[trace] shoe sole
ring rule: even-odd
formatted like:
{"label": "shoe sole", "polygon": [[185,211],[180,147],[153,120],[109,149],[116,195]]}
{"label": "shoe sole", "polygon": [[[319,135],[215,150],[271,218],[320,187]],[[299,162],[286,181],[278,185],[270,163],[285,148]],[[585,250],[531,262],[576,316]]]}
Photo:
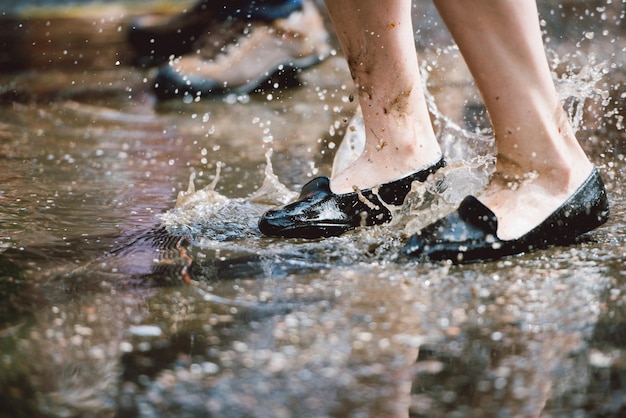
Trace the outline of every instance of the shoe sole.
{"label": "shoe sole", "polygon": [[[269,89],[274,90],[302,86],[298,76],[301,71],[321,63],[326,57],[311,56],[278,64],[258,78],[252,80],[245,84],[232,88],[222,86],[210,79],[192,78],[188,81],[184,80],[179,73],[175,72],[171,67],[162,68],[155,79],[154,88],[158,100],[166,100],[188,96],[197,97],[208,96],[215,97],[231,95],[246,95],[256,92],[262,92],[266,89],[261,87],[267,83]],[[275,83],[279,84],[278,88],[273,87]]]}

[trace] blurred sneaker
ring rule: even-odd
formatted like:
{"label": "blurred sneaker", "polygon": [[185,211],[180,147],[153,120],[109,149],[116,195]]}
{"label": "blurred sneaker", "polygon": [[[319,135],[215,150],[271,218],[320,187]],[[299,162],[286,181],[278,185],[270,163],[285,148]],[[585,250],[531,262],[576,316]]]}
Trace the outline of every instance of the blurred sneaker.
{"label": "blurred sneaker", "polygon": [[215,1],[207,0],[200,0],[191,9],[186,9],[173,17],[168,15],[149,15],[138,18],[131,24],[128,34],[128,40],[136,55],[136,64],[142,67],[150,67],[165,63],[173,56],[179,56],[191,52],[196,41],[221,15],[229,11],[226,0]]}
{"label": "blurred sneaker", "polygon": [[170,60],[169,64],[159,69],[154,86],[158,98],[163,99],[186,96],[194,99],[203,95],[246,94],[259,90],[280,88],[292,86],[297,79],[297,74],[303,69],[319,63],[329,55],[328,35],[321,14],[309,0],[302,3],[293,1],[298,6],[286,17],[269,20],[266,7],[248,12],[243,16],[239,13],[220,21],[203,34],[194,45],[192,53]]}

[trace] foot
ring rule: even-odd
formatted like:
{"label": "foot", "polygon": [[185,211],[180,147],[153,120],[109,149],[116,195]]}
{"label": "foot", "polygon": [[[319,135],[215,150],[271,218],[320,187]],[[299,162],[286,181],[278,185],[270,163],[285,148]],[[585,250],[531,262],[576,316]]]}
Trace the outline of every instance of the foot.
{"label": "foot", "polygon": [[[609,215],[609,208],[605,188],[599,172],[594,168],[576,190],[551,213],[528,231],[517,238],[503,239],[498,235],[499,226],[496,214],[473,196],[466,197],[461,203],[456,211],[442,218],[410,237],[403,251],[406,256],[437,260],[449,260],[456,263],[483,261],[498,259],[503,257],[545,248],[555,245],[568,245],[576,242],[582,234],[592,230],[606,222]],[[529,205],[521,204],[526,210]]]}
{"label": "foot", "polygon": [[403,159],[400,155],[395,155],[391,158],[378,159],[370,157],[365,154],[361,156],[341,172],[333,176],[330,181],[332,192],[339,194],[352,192],[359,190],[372,188],[378,185],[394,181],[403,178],[419,169],[429,167],[434,164],[442,158],[441,152],[437,149],[430,153],[410,159]]}
{"label": "foot", "polygon": [[329,54],[330,48],[327,41],[328,36],[321,16],[314,5],[308,1],[286,17],[271,20],[236,16],[221,21],[213,27],[194,44],[195,52],[176,59],[160,69],[155,82],[155,89],[158,97],[162,99],[188,95],[195,97],[212,94],[248,94],[270,80],[269,87],[277,83],[274,77],[283,77],[278,83],[281,88],[291,81],[298,70],[317,64]]}
{"label": "foot", "polygon": [[[350,161],[334,161],[338,164],[342,164],[340,171],[334,165],[330,181],[332,191],[337,194],[352,192],[356,189],[366,189],[402,178],[418,170],[432,165],[441,159],[442,152],[430,124],[415,123],[410,116],[404,115],[400,117],[387,117],[378,129],[383,134],[374,136],[374,128],[362,126],[359,130],[365,134],[365,139],[359,142],[359,157],[350,156]],[[343,140],[350,140],[348,133]]]}
{"label": "foot", "polygon": [[514,168],[508,168],[509,173],[496,172],[492,177],[487,187],[478,199],[496,214],[498,222],[497,237],[503,240],[510,240],[519,238],[538,225],[564,203],[580,186],[586,180],[593,168],[592,164],[587,160],[583,160],[577,165],[566,171],[553,170],[539,174],[535,172],[524,174]]}

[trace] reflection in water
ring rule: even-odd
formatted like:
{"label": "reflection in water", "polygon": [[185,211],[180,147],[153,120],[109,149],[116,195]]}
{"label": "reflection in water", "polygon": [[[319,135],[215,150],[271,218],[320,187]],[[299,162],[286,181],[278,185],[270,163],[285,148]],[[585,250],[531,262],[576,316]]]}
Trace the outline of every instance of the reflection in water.
{"label": "reflection in water", "polygon": [[[582,265],[576,273],[559,266],[559,262],[551,262],[543,268],[532,265],[518,267],[511,276],[497,272],[492,277],[497,282],[472,290],[483,296],[473,309],[458,309],[452,311],[449,335],[441,343],[422,347],[418,364],[422,363],[423,370],[415,381],[413,389],[422,403],[430,406],[425,416],[435,408],[439,417],[455,411],[467,416],[478,416],[504,408],[521,416],[538,416],[544,411],[559,416],[570,416],[578,409],[582,414],[590,406],[586,397],[587,385],[592,385],[591,376],[597,366],[589,360],[585,341],[591,337],[590,333],[602,312],[601,294],[609,284],[600,268]],[[458,335],[459,321],[463,323],[463,335]],[[456,393],[449,393],[450,388],[457,388]]]}
{"label": "reflection in water", "polygon": [[[355,110],[349,100],[351,80],[340,57],[304,73],[304,87],[257,96],[191,103],[154,104],[146,72],[124,67],[88,74],[83,69],[0,75],[0,365],[0,416],[272,416],[396,416],[451,417],[527,416],[582,417],[621,416],[626,409],[624,327],[626,253],[624,181],[624,116],[623,2],[545,2],[545,27],[551,37],[551,61],[562,93],[586,149],[603,171],[612,204],[612,219],[575,248],[558,248],[482,265],[420,264],[398,256],[406,235],[453,208],[464,195],[482,188],[494,158],[483,108],[454,47],[446,47],[427,5],[416,4],[416,13],[425,13],[430,26],[420,29],[418,40],[439,137],[452,164],[415,190],[392,224],[315,242],[264,238],[258,233],[255,220],[267,207],[284,201],[312,176],[330,171],[331,162]],[[427,39],[441,39],[441,44],[426,45]]]}

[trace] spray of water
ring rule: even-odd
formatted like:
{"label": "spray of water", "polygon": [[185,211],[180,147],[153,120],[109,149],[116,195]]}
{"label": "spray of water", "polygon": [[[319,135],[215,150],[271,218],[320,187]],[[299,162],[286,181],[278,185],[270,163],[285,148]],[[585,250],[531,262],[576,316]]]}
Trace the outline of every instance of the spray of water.
{"label": "spray of water", "polygon": [[265,154],[266,162],[266,166],[264,171],[265,177],[262,186],[247,198],[252,202],[270,204],[270,205],[285,204],[293,200],[298,194],[292,191],[291,191],[281,183],[278,177],[273,171],[273,167],[271,161],[271,156],[274,151],[270,148]]}
{"label": "spray of water", "polygon": [[[566,71],[560,75],[554,73],[555,82],[561,99],[568,114],[571,122],[576,132],[583,129],[585,121],[585,110],[591,110],[596,103],[604,111],[597,117],[606,119],[615,118],[618,129],[623,130],[623,115],[619,114],[617,108],[610,109],[611,99],[609,92],[600,86],[603,79],[609,72],[610,65],[607,61],[598,62],[595,54],[591,54],[587,57],[587,63],[578,69],[567,66]],[[553,65],[563,62],[573,61],[573,57],[560,58],[554,55]]]}
{"label": "spray of water", "polygon": [[[495,159],[493,135],[490,129],[473,129],[463,126],[440,110],[433,96],[426,87],[426,97],[440,143],[449,165],[424,183],[416,183],[403,206],[394,208],[394,220],[390,225],[357,231],[359,243],[374,248],[379,248],[381,242],[390,242],[390,238],[411,234],[454,209],[467,194],[480,194],[493,170]],[[272,153],[272,148],[265,154],[266,162],[263,185],[248,197],[239,199],[229,198],[220,194],[215,190],[219,177],[221,165],[219,163],[214,182],[200,190],[195,190],[193,173],[190,179],[188,190],[179,194],[176,207],[161,216],[161,220],[171,233],[190,235],[202,238],[203,242],[218,242],[243,240],[259,235],[257,228],[258,217],[268,208],[285,204],[293,200],[298,194],[288,189],[274,173],[271,161]],[[574,126],[580,130],[585,114],[585,105],[591,98],[606,107],[610,100],[607,92],[598,86],[606,72],[606,62],[596,62],[593,57],[588,57],[588,63],[580,68],[568,68],[559,76],[555,76],[559,92]],[[354,160],[362,151],[365,139],[362,115],[358,111],[350,122],[341,145],[336,150],[332,171],[337,172]],[[438,60],[447,55],[458,57],[458,50],[455,45],[437,51],[434,59],[423,61],[421,70],[424,83],[428,87],[431,75],[439,69]],[[569,58],[560,59],[552,52],[553,69]]]}

